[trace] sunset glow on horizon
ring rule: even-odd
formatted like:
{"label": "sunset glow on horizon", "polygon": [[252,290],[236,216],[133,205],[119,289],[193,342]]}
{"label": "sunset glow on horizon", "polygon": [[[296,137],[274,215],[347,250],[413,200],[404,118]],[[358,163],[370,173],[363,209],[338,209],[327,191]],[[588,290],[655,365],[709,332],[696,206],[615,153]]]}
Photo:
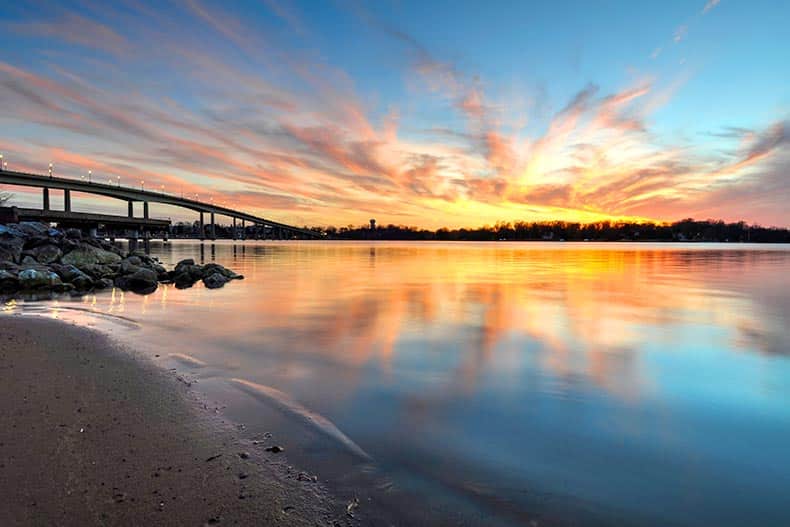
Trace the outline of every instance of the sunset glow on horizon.
{"label": "sunset glow on horizon", "polygon": [[[361,225],[369,220],[430,228],[479,226],[504,221],[644,219],[670,222],[691,216],[787,227],[790,192],[790,48],[787,43],[788,6],[720,0],[639,4],[612,2],[603,7],[581,2],[546,5],[461,2],[291,2],[268,0],[232,3],[184,0],[167,7],[132,0],[116,3],[68,2],[57,5],[21,2],[6,6],[0,16],[0,124],[0,150],[10,169],[45,173],[52,162],[58,175],[110,182],[212,199],[237,209],[297,225]],[[20,204],[38,199],[38,192],[9,189]]]}

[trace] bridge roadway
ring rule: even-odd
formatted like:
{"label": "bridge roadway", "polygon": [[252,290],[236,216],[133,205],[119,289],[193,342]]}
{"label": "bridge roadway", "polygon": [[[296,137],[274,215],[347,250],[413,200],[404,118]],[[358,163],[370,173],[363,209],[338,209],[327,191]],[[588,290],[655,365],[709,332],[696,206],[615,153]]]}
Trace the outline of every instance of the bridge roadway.
{"label": "bridge roadway", "polygon": [[[152,202],[167,204],[189,209],[200,213],[201,234],[204,226],[204,213],[210,214],[210,226],[213,234],[216,214],[232,217],[234,228],[237,220],[241,220],[243,228],[246,222],[281,230],[296,235],[312,237],[320,237],[319,233],[212,204],[159,192],[102,183],[0,169],[0,184],[43,188],[43,208],[41,216],[42,220],[55,212],[62,222],[71,219],[79,220],[78,215],[85,214],[71,212],[71,191],[100,195],[128,201],[128,217],[116,216],[106,216],[107,219],[116,218],[115,222],[122,220],[131,221],[145,228],[146,223],[134,220],[149,220],[148,204]],[[52,189],[64,190],[64,211],[52,211],[50,207],[49,192]],[[143,218],[134,218],[133,202],[143,202]],[[34,209],[27,209],[28,213],[33,214]],[[169,220],[156,220],[157,222],[166,221],[169,225]]]}

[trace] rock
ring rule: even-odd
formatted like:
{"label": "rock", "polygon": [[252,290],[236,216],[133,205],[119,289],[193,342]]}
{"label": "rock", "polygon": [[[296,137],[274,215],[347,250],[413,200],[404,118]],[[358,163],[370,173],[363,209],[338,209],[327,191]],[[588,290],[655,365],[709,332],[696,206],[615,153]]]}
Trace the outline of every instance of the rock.
{"label": "rock", "polygon": [[[119,273],[123,275],[127,275],[132,274],[142,269],[139,264],[135,264],[128,259],[124,259],[126,260],[121,261],[120,266]],[[136,260],[139,262],[139,259]]]}
{"label": "rock", "polygon": [[29,255],[27,255],[22,258],[21,265],[26,266],[35,266],[39,264],[39,263],[36,259]]}
{"label": "rock", "polygon": [[142,261],[140,257],[136,255],[133,254],[124,259],[121,263],[122,267],[125,262],[133,266],[138,267],[142,265]]}
{"label": "rock", "polygon": [[230,280],[218,272],[217,272],[207,277],[203,278],[203,282],[206,287],[210,289],[220,288],[224,286],[224,285]]}
{"label": "rock", "polygon": [[62,252],[59,247],[50,243],[40,245],[31,250],[33,257],[39,262],[45,264],[50,264],[59,260],[62,256]]}
{"label": "rock", "polygon": [[75,240],[80,240],[83,238],[81,230],[74,228],[69,228],[64,233],[67,238]]}
{"label": "rock", "polygon": [[0,261],[8,261],[19,262],[21,258],[24,242],[24,238],[8,235],[0,235]]}
{"label": "rock", "polygon": [[20,287],[20,283],[18,277],[14,274],[8,271],[4,270],[0,270],[0,292],[5,294],[12,293],[16,292]]}
{"label": "rock", "polygon": [[60,278],[56,273],[49,271],[45,271],[34,269],[25,269],[19,273],[18,277],[21,290],[33,290],[46,288],[63,290],[63,284]]}
{"label": "rock", "polygon": [[10,272],[16,274],[21,270],[18,264],[11,261],[4,261],[0,260],[0,270],[5,270]]}
{"label": "rock", "polygon": [[17,231],[28,237],[39,235],[46,234],[50,227],[42,223],[34,222],[20,222],[17,226]]}
{"label": "rock", "polygon": [[79,275],[75,276],[69,283],[73,285],[76,290],[83,291],[88,291],[94,287],[94,282],[92,278],[85,274],[80,272]]}
{"label": "rock", "polygon": [[176,272],[180,271],[182,267],[189,266],[194,266],[196,262],[192,259],[185,259],[180,261],[176,264],[175,269]]}
{"label": "rock", "polygon": [[154,292],[158,286],[157,276],[155,272],[141,267],[139,270],[129,275],[116,278],[115,285],[125,290],[130,290],[137,293],[144,294],[148,294]]}
{"label": "rock", "polygon": [[118,254],[85,244],[82,244],[61,258],[61,263],[74,265],[80,268],[87,265],[96,264],[109,264],[121,262],[121,258]]}
{"label": "rock", "polygon": [[108,278],[100,278],[94,282],[94,288],[97,289],[103,289],[112,288],[114,284],[113,281]]}
{"label": "rock", "polygon": [[197,280],[193,280],[189,273],[185,272],[182,272],[175,275],[172,279],[177,289],[183,289],[187,288],[192,287]]}
{"label": "rock", "polygon": [[153,271],[157,273],[160,281],[163,281],[169,279],[169,274],[165,267],[157,263],[153,263],[150,267]]}
{"label": "rock", "polygon": [[116,273],[111,267],[107,265],[95,264],[91,264],[82,267],[81,270],[87,274],[95,279],[103,278],[108,277],[114,277]]}
{"label": "rock", "polygon": [[239,452],[238,455],[241,459],[247,459],[250,457],[249,453],[245,452]]}
{"label": "rock", "polygon": [[72,265],[62,265],[54,264],[49,267],[61,277],[63,281],[70,282],[76,278],[80,276],[86,274],[76,267]]}
{"label": "rock", "polygon": [[59,243],[59,240],[53,239],[47,235],[34,235],[36,236],[24,237],[24,248],[30,250],[27,252],[33,253],[32,249],[44,245],[56,243]]}
{"label": "rock", "polygon": [[285,450],[282,447],[275,445],[269,447],[265,448],[265,451],[275,453],[279,453]]}

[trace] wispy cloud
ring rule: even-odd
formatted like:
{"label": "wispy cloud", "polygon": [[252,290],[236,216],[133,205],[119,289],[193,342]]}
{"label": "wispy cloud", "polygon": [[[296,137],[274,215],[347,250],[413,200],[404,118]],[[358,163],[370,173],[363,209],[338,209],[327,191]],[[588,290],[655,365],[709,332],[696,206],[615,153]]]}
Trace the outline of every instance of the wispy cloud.
{"label": "wispy cloud", "polygon": [[[693,141],[657,137],[651,122],[655,112],[672,99],[674,79],[639,78],[616,90],[605,90],[593,83],[582,85],[565,102],[533,112],[524,120],[513,117],[514,100],[502,97],[484,76],[434,54],[416,38],[363,12],[360,16],[382,38],[395,43],[405,58],[404,83],[421,105],[454,117],[418,134],[413,133],[419,110],[379,102],[375,94],[361,92],[353,76],[300,45],[294,47],[236,17],[196,0],[189,0],[168,17],[152,18],[145,9],[113,10],[87,22],[68,16],[18,23],[14,30],[54,46],[61,41],[98,50],[56,64],[47,56],[22,64],[10,59],[0,62],[0,121],[9,132],[0,144],[10,163],[40,171],[52,160],[62,173],[83,174],[87,171],[128,182],[144,178],[147,187],[214,197],[261,214],[299,223],[356,223],[372,214],[400,222],[435,226],[533,218],[591,220],[621,217],[671,219],[696,213],[721,212],[724,217],[747,214],[766,223],[786,221],[787,186],[780,185],[780,176],[788,167],[788,126],[786,120],[756,129],[728,128],[713,132],[721,148],[701,150]],[[266,7],[300,35],[309,35],[295,10],[276,0],[266,0]],[[107,28],[90,38],[72,36],[84,22]],[[184,16],[204,29],[199,38],[179,26]],[[745,197],[734,206],[738,191]]]}
{"label": "wispy cloud", "polygon": [[720,2],[720,0],[708,0],[704,7],[702,11],[702,15],[707,13],[716,7]]}
{"label": "wispy cloud", "polygon": [[680,25],[676,30],[673,36],[673,42],[678,43],[685,39],[688,33],[688,25]]}

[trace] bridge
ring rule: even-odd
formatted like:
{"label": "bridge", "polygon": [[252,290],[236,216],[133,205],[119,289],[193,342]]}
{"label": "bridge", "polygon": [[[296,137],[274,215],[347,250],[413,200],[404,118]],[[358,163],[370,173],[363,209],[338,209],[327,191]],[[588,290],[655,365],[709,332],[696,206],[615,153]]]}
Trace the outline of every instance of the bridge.
{"label": "bridge", "polygon": [[[232,219],[234,236],[237,231],[237,221],[241,222],[242,232],[248,224],[261,227],[274,238],[292,238],[296,237],[317,238],[322,236],[315,232],[209,203],[159,192],[96,182],[7,170],[0,166],[0,184],[42,188],[43,209],[15,209],[19,219],[59,222],[64,224],[89,225],[96,228],[100,225],[121,227],[131,229],[135,238],[140,232],[145,239],[149,238],[152,233],[167,231],[170,225],[170,219],[155,219],[149,217],[149,203],[160,203],[185,208],[199,213],[200,239],[206,236],[205,214],[209,215],[209,238],[216,239],[215,215],[222,215]],[[71,191],[104,196],[126,201],[128,205],[128,216],[83,213],[71,211]],[[50,193],[52,189],[62,190],[64,198],[64,210],[52,210],[50,206]],[[134,202],[140,202],[144,205],[142,217],[134,217]]]}

